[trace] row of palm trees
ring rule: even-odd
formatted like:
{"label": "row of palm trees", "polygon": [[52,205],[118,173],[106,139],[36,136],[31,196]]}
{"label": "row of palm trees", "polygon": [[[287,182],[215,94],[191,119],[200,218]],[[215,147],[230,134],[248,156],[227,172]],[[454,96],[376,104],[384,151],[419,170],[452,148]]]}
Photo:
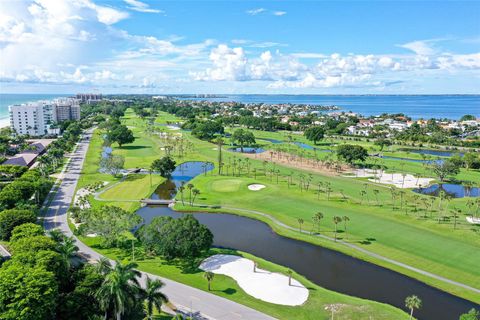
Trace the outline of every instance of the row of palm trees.
{"label": "row of palm trees", "polygon": [[182,205],[185,206],[185,202],[184,195],[185,191],[188,189],[189,193],[189,202],[190,206],[193,206],[196,198],[200,193],[200,191],[197,187],[196,189],[192,183],[188,183],[185,187],[185,182],[183,181],[182,180],[181,185],[178,189],[180,193]]}
{"label": "row of palm trees", "polygon": [[[350,220],[349,216],[343,215],[345,216],[333,216],[332,219],[335,226],[334,235],[334,240],[337,241],[337,231],[338,233],[337,225],[343,221],[344,223],[344,231],[346,235],[347,233],[347,224]],[[317,233],[320,233],[320,223],[323,218],[324,218],[324,214],[321,212],[316,212],[312,217],[312,223]],[[305,222],[303,218],[298,218],[297,221],[299,225],[299,231],[302,232],[302,226]]]}

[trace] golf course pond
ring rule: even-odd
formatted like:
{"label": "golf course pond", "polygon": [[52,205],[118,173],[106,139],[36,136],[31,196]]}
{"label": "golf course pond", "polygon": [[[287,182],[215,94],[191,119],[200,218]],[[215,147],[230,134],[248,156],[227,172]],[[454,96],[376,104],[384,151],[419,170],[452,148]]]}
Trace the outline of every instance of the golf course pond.
{"label": "golf course pond", "polygon": [[403,151],[408,153],[412,153],[428,155],[439,157],[450,157],[456,154],[458,154],[463,157],[464,153],[453,151],[442,150],[424,149],[417,149],[403,148],[398,150]]}
{"label": "golf course pond", "polygon": [[445,183],[443,184],[434,184],[425,188],[421,188],[413,189],[414,192],[426,195],[435,196],[439,196],[442,191],[448,196],[452,198],[475,197],[480,197],[480,188],[467,186],[460,184]]}
{"label": "golf course pond", "polygon": [[[284,237],[277,234],[266,224],[258,220],[225,213],[212,214],[208,213],[192,213],[196,218],[210,229],[214,236],[214,246],[234,249],[250,253],[256,256],[292,269],[322,287],[342,293],[389,304],[405,310],[404,301],[407,296],[414,294],[420,297],[423,303],[422,308],[416,312],[417,319],[446,320],[458,319],[459,315],[474,307],[479,308],[476,304],[432,287],[412,278],[365,261],[357,259],[339,252],[305,242]],[[152,196],[153,199],[172,199],[175,195],[177,187],[200,174],[213,169],[213,165],[209,163],[197,162],[187,162],[177,167],[170,180],[161,184]],[[177,212],[166,206],[145,206],[137,211],[147,225],[154,217],[160,216],[181,217],[182,213]],[[371,243],[376,239],[368,239]]]}
{"label": "golf course pond", "polygon": [[229,151],[243,153],[251,153],[249,154],[262,153],[266,151],[266,150],[260,147],[243,147],[243,151],[241,147],[235,147],[233,148],[228,148]]}

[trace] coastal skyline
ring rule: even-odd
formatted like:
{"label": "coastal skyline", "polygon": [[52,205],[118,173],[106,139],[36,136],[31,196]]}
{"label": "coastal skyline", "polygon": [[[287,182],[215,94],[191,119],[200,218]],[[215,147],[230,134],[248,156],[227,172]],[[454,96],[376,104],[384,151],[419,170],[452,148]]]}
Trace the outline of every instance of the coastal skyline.
{"label": "coastal skyline", "polygon": [[107,93],[159,93],[282,94],[478,94],[480,78],[480,3],[471,1],[409,2],[380,1],[372,2],[355,1],[349,2],[308,1],[299,6],[290,1],[232,1],[228,2],[178,1],[57,1],[39,0],[35,1],[4,1],[0,3],[0,52],[2,59],[0,74],[1,93],[55,93],[97,91]]}

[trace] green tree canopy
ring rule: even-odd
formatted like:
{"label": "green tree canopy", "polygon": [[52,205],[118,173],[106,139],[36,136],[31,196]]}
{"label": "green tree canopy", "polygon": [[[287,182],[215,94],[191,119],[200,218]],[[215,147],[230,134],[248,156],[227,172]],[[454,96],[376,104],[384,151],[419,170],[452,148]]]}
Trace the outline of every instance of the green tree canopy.
{"label": "green tree canopy", "polygon": [[112,206],[104,206],[97,208],[93,208],[82,210],[79,214],[81,221],[84,222],[79,229],[80,233],[84,234],[93,233],[103,237],[104,241],[107,246],[112,246],[116,244],[121,240],[122,240],[125,233],[141,222],[141,218],[137,214],[128,212],[118,207]]}
{"label": "green tree canopy", "polygon": [[174,171],[176,167],[176,163],[170,156],[166,156],[159,159],[157,159],[153,161],[151,165],[150,170],[154,172],[158,172],[161,176],[166,178],[170,177],[173,171]]}
{"label": "green tree canopy", "polygon": [[375,140],[374,144],[380,147],[380,151],[383,151],[384,147],[389,146],[393,145],[392,144],[391,140],[390,140],[386,138],[380,138],[376,140]]}
{"label": "green tree canopy", "polygon": [[214,138],[216,134],[222,134],[224,133],[224,129],[222,125],[218,122],[214,121],[206,121],[202,122],[198,122],[194,127],[192,131],[192,134],[198,138],[204,140],[210,140]]}
{"label": "green tree canopy", "polygon": [[244,146],[252,145],[255,144],[255,137],[252,132],[242,129],[238,129],[233,132],[231,139],[232,141],[240,146],[241,150],[242,153],[243,151]]}
{"label": "green tree canopy", "polygon": [[471,309],[470,309],[468,313],[462,314],[459,319],[460,320],[480,320],[480,311],[477,310],[473,308]]}
{"label": "green tree canopy", "polygon": [[23,238],[27,238],[37,236],[43,236],[44,232],[43,228],[39,225],[34,223],[24,223],[24,224],[17,226],[12,230],[11,235],[10,241],[13,242]]}
{"label": "green tree canopy", "polygon": [[477,118],[473,115],[469,114],[465,115],[463,115],[460,119],[460,121],[465,121],[474,120]]}
{"label": "green tree canopy", "polygon": [[442,182],[448,177],[457,175],[460,171],[460,169],[457,163],[455,163],[455,160],[447,159],[448,160],[440,161],[436,161],[432,162],[429,166],[431,171],[436,175],[441,182]]}
{"label": "green tree canopy", "polygon": [[324,138],[325,131],[323,127],[317,126],[313,126],[315,127],[311,127],[305,130],[304,135],[309,141],[313,141],[314,144],[317,144],[317,142]]}
{"label": "green tree canopy", "polygon": [[209,249],[213,241],[213,235],[207,227],[199,223],[192,215],[187,214],[177,220],[170,217],[155,217],[150,224],[146,226],[139,232],[141,240],[147,248],[156,253],[163,256],[167,259],[181,258],[185,259],[189,259],[197,257],[204,251]]}
{"label": "green tree canopy", "polygon": [[10,320],[15,320],[19,319],[26,320],[36,320],[53,319],[55,314],[56,302],[58,287],[54,274],[39,266],[31,267],[14,263],[10,263],[6,266],[2,267],[0,274],[0,319]]}
{"label": "green tree canopy", "polygon": [[27,253],[33,254],[40,251],[45,250],[55,251],[56,247],[56,243],[50,237],[39,235],[40,236],[26,237],[20,238],[10,242],[10,246],[12,254]]}
{"label": "green tree canopy", "polygon": [[124,168],[125,158],[121,155],[116,155],[111,153],[101,159],[100,162],[100,168],[101,166],[103,172],[110,174],[114,176],[118,175],[123,168]]}
{"label": "green tree canopy", "polygon": [[0,239],[8,241],[14,228],[21,225],[25,223],[35,223],[37,218],[35,212],[32,210],[11,209],[9,210],[5,210],[0,213]]}
{"label": "green tree canopy", "polygon": [[135,139],[132,131],[125,126],[126,125],[119,125],[115,126],[107,132],[107,138],[110,142],[114,143],[114,142],[118,143],[119,146],[122,147],[122,145],[134,142]]}
{"label": "green tree canopy", "polygon": [[344,144],[346,145],[341,145],[337,147],[337,156],[342,159],[346,161],[348,163],[352,164],[356,161],[365,161],[368,156],[368,154],[367,150],[363,147],[359,145],[354,145]]}

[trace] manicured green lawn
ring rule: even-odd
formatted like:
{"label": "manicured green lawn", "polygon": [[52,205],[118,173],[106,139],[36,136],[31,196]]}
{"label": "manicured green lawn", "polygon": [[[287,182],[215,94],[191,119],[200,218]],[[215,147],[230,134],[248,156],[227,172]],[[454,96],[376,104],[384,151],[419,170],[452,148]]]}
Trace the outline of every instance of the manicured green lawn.
{"label": "manicured green lawn", "polygon": [[[261,311],[280,319],[330,319],[330,312],[324,308],[334,304],[342,305],[335,314],[335,319],[408,319],[407,313],[388,305],[352,297],[331,291],[318,286],[299,275],[294,273],[293,277],[309,288],[309,298],[304,305],[295,307],[272,304],[254,298],[244,292],[232,278],[216,274],[212,283],[212,289],[211,293],[237,302]],[[141,270],[186,284],[207,291],[207,284],[202,271],[195,267],[185,267],[180,263],[169,263],[158,257],[146,256],[140,244],[137,244],[135,254],[136,262]],[[112,259],[116,259],[126,262],[131,260],[131,251],[127,249],[103,249],[99,243],[100,239],[82,238],[84,242],[102,254]],[[258,262],[260,268],[286,274],[287,268],[277,265],[243,252],[221,249],[212,249],[209,254],[225,253],[239,255]],[[199,264],[198,260],[195,265]]]}
{"label": "manicured green lawn", "polygon": [[159,184],[166,179],[156,174],[148,175],[150,174],[133,174],[126,177],[125,180],[117,184],[99,195],[99,199],[112,201],[119,200],[138,200],[144,198],[146,194],[151,194],[152,190]]}

